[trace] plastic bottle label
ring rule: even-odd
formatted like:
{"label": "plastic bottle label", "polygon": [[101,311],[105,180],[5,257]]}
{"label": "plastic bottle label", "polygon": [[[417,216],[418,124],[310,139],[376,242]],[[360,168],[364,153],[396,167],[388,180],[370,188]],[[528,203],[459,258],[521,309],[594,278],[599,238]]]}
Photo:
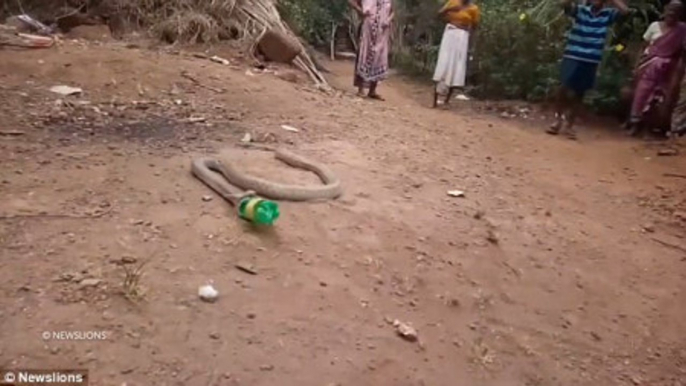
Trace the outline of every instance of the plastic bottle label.
{"label": "plastic bottle label", "polygon": [[259,203],[260,203],[264,200],[261,199],[250,199],[246,205],[245,207],[244,216],[247,219],[254,222],[255,210]]}

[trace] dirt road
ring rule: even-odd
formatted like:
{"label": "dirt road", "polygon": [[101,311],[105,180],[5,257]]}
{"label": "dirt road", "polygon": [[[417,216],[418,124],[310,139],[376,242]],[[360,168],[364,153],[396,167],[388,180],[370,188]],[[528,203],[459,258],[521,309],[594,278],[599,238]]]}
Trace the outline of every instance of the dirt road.
{"label": "dirt road", "polygon": [[[429,89],[395,78],[383,85],[387,103],[356,99],[349,85],[349,63],[331,63],[333,83],[346,90],[329,95],[318,92],[287,70],[260,72],[245,65],[227,51],[218,51],[233,62],[228,67],[179,52],[151,51],[118,45],[69,42],[53,51],[0,52],[0,187],[3,199],[0,208],[0,368],[89,368],[91,385],[342,385],[623,385],[686,386],[686,239],[686,178],[666,177],[663,173],[686,173],[684,157],[656,157],[656,147],[624,139],[608,131],[586,129],[577,143],[544,135],[541,119],[506,119],[476,111],[476,104],[459,103],[449,111],[429,109]],[[272,141],[327,163],[340,175],[345,187],[344,198],[324,203],[282,203],[282,217],[272,232],[257,232],[238,221],[231,208],[189,175],[191,158],[208,153],[230,158],[255,174],[284,181],[315,182],[316,177],[280,165],[267,153],[235,148],[247,132],[256,140]],[[203,303],[197,297],[198,287],[211,280],[221,295],[216,303]],[[417,328],[418,343],[401,339],[392,324],[395,319]],[[83,96],[62,97],[47,90],[56,84],[83,87]],[[125,271],[144,263],[139,284],[125,285]],[[88,333],[90,339],[59,339],[58,331]],[[236,269],[235,264],[252,265],[256,276]],[[464,190],[464,198],[448,197],[448,190]],[[283,130],[281,124],[301,129],[297,134]]]}

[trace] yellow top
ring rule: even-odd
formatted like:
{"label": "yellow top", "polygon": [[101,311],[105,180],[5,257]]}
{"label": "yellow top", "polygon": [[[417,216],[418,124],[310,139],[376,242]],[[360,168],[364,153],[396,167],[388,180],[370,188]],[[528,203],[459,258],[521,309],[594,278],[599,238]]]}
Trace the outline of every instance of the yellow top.
{"label": "yellow top", "polygon": [[[473,28],[479,24],[481,15],[479,7],[472,3],[471,3],[459,11],[452,11],[446,14],[445,18],[448,23],[464,27]],[[463,0],[448,0],[441,10],[442,11],[452,7],[463,5]]]}

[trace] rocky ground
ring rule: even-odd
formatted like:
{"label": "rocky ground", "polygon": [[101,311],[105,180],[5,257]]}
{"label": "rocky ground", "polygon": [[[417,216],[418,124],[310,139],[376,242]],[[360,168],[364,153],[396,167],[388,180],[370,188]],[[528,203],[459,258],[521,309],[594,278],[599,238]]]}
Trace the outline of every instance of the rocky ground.
{"label": "rocky ground", "polygon": [[[231,60],[227,66],[181,50],[78,39],[48,50],[0,50],[0,191],[0,368],[88,368],[91,385],[529,385],[686,385],[686,239],[686,160],[656,155],[667,146],[625,139],[611,126],[585,125],[577,143],[543,134],[546,122],[536,110],[492,110],[490,104],[458,101],[450,109],[430,110],[431,88],[396,76],[383,85],[386,103],[357,99],[350,85],[351,62],[330,63],[333,93],[318,92],[300,73],[284,67],[253,68],[230,48],[214,47],[210,52]],[[247,133],[253,141],[283,146],[326,163],[342,178],[346,194],[336,202],[281,203],[282,217],[271,231],[255,230],[237,219],[233,209],[190,175],[190,162],[196,155],[215,154],[261,176],[282,181],[316,183],[315,177],[277,163],[268,152],[239,148]],[[216,303],[200,302],[197,288],[209,282],[220,292]],[[60,339],[44,332],[106,332],[92,339]],[[49,90],[58,84],[82,88],[81,95],[63,96]],[[464,198],[447,195],[451,190],[464,191]]]}

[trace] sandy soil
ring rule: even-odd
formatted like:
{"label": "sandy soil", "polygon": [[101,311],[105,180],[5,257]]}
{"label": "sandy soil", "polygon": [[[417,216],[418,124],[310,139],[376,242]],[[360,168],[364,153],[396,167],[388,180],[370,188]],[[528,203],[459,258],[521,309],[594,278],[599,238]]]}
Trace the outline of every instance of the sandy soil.
{"label": "sandy soil", "polygon": [[[340,90],[330,94],[320,93],[287,68],[260,72],[226,51],[220,51],[233,64],[225,66],[181,52],[143,49],[118,43],[69,42],[50,51],[0,51],[0,190],[0,368],[89,368],[91,385],[342,385],[556,385],[686,386],[686,192],[686,179],[664,173],[686,174],[684,157],[657,157],[661,146],[628,140],[609,128],[582,128],[579,143],[544,135],[540,114],[508,119],[482,110],[484,103],[458,102],[449,110],[430,110],[430,88],[395,77],[384,84],[385,104],[355,98],[351,87],[349,62],[330,63],[332,81]],[[257,231],[237,220],[234,210],[189,174],[190,160],[197,155],[220,154],[256,174],[278,180],[314,183],[316,177],[278,164],[268,153],[236,147],[246,133],[328,163],[341,177],[346,193],[337,201],[318,203],[282,203],[282,217],[272,231]],[[106,331],[105,340],[43,339],[45,331]],[[204,303],[197,298],[198,287],[210,281],[221,292],[217,303]],[[392,323],[396,319],[417,328],[417,343],[399,337]],[[85,89],[82,96],[61,97],[48,89],[60,83]],[[125,286],[126,272],[144,264],[138,284]],[[236,264],[252,265],[256,276],[236,269]],[[448,190],[464,190],[464,198],[448,197]],[[298,134],[282,130],[281,125],[298,127]]]}

